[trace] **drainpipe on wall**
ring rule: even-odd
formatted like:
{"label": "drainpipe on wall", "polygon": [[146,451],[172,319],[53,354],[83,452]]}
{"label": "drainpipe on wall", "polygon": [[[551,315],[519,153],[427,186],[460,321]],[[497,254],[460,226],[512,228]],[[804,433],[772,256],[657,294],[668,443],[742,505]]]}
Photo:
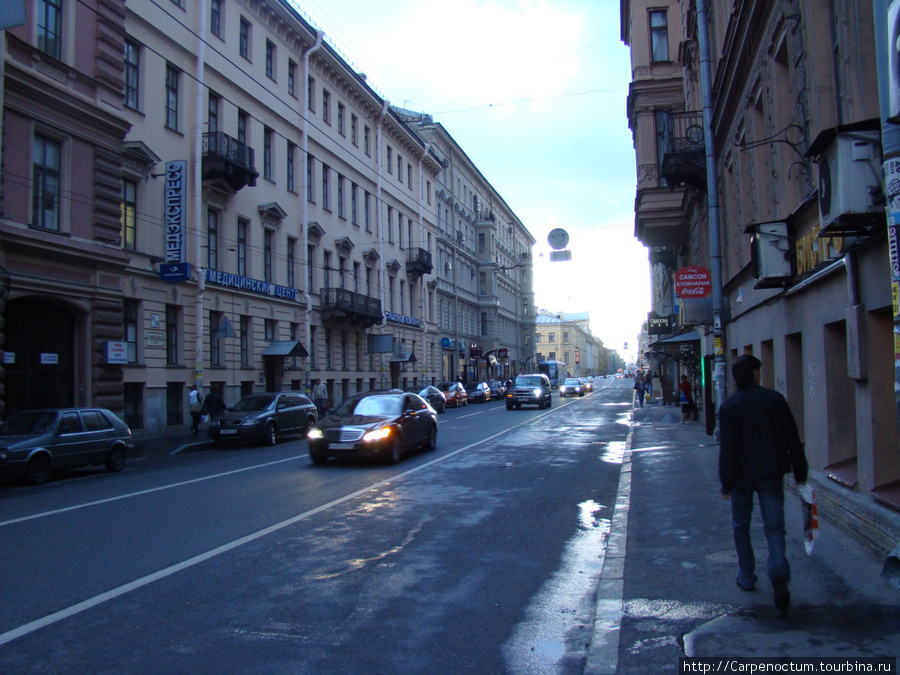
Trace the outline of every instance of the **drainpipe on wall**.
{"label": "drainpipe on wall", "polygon": [[716,417],[716,439],[719,435],[718,422],[718,407],[724,403],[726,396],[724,313],[718,190],[715,141],[712,129],[712,85],[708,28],[707,0],[697,0],[697,25],[700,56],[700,72],[703,106],[703,121],[705,141],[711,273],[712,278],[714,355],[715,410],[706,412]]}
{"label": "drainpipe on wall", "polygon": [[[426,142],[422,156],[418,161],[418,178],[419,184],[418,213],[421,247],[425,251],[426,232],[423,215],[423,203],[426,196],[424,192],[425,181],[424,179],[423,162],[429,151],[431,146],[431,142]],[[421,281],[420,286],[422,314],[423,335],[422,342],[423,356],[422,360],[423,386],[427,377],[427,371],[429,364],[427,361],[427,347],[428,329],[426,313],[427,313],[427,290],[424,275],[420,279]]]}
{"label": "drainpipe on wall", "polygon": [[[390,103],[384,99],[381,113],[377,116],[374,165],[376,176],[376,237],[380,262],[378,270],[379,298],[382,306],[382,330],[386,329],[387,325],[385,314],[386,310],[385,287],[385,270],[383,224],[383,185],[381,168],[382,164],[382,150],[383,134],[382,129]],[[380,356],[383,374],[384,372],[386,355],[382,354]],[[386,376],[382,374],[383,381]],[[383,387],[386,382],[382,381]],[[389,372],[387,377],[391,377]]]}
{"label": "drainpipe on wall", "polygon": [[312,356],[315,352],[311,343],[311,314],[312,310],[309,284],[310,274],[310,263],[308,255],[308,243],[309,207],[308,196],[310,188],[308,182],[308,118],[310,90],[308,85],[309,79],[309,61],[310,55],[321,47],[324,36],[324,32],[317,30],[314,44],[302,52],[302,79],[300,84],[306,95],[301,98],[300,107],[301,153],[302,163],[300,167],[301,183],[300,199],[301,203],[301,263],[304,305],[304,328],[305,344],[310,356],[310,361],[306,366],[305,389],[309,392],[309,381],[312,364]]}
{"label": "drainpipe on wall", "polygon": [[[900,4],[900,0],[873,0],[873,10],[881,123],[883,189],[889,246],[889,258],[891,274],[893,317],[893,334],[895,369],[894,395],[898,418],[897,422],[900,426],[900,307],[898,303],[900,299],[900,127],[891,121],[890,89],[892,85],[890,61],[897,58],[896,46],[889,38],[889,31],[892,36],[894,28],[890,24],[888,11]],[[885,563],[881,576],[896,588],[900,588],[900,545],[897,545]]]}
{"label": "drainpipe on wall", "polygon": [[[204,127],[203,106],[205,87],[205,48],[207,39],[206,18],[206,2],[197,2],[198,39],[197,58],[195,72],[196,89],[195,104],[195,128],[193,166],[194,197],[193,206],[195,268],[197,277],[195,312],[195,382],[202,388],[203,366],[203,346],[205,271],[202,256],[203,237],[202,232],[202,143]],[[211,332],[210,340],[216,339],[215,334]]]}

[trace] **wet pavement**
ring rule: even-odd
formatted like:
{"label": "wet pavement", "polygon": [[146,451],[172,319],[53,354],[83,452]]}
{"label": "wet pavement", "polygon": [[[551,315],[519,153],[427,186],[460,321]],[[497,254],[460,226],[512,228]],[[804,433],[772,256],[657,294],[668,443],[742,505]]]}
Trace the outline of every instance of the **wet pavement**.
{"label": "wet pavement", "polygon": [[736,586],[737,565],[730,525],[730,504],[718,492],[718,444],[701,423],[682,424],[679,407],[655,404],[634,410],[599,588],[594,632],[585,673],[678,672],[678,657],[852,657],[900,655],[900,592],[880,577],[884,561],[820,518],[819,535],[809,556],[802,542],[801,504],[792,489],[793,478],[786,479],[787,552],[792,574],[790,609],[783,616],[774,606],[772,589],[765,575],[766,544],[757,508],[750,526],[760,580],[752,593],[743,591]]}

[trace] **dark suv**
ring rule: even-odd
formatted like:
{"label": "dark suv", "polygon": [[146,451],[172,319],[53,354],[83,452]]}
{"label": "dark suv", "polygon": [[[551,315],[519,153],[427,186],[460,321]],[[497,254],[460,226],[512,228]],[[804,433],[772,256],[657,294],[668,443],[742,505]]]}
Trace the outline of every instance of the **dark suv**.
{"label": "dark suv", "polygon": [[512,387],[507,390],[505,398],[507,411],[525,404],[536,404],[539,409],[550,408],[552,404],[551,397],[551,385],[548,377],[543,374],[528,374],[517,376]]}

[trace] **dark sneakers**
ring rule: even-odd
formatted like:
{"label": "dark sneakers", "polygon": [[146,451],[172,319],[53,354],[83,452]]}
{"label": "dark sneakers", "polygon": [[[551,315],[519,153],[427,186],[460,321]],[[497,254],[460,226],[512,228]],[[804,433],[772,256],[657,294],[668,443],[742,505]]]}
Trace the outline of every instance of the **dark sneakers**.
{"label": "dark sneakers", "polygon": [[788,589],[788,585],[786,581],[773,581],[774,600],[776,608],[783,612],[789,608],[790,602],[790,594]]}
{"label": "dark sneakers", "polygon": [[753,591],[755,588],[755,582],[751,582],[743,581],[739,576],[736,580],[737,585],[742,591],[749,592]]}

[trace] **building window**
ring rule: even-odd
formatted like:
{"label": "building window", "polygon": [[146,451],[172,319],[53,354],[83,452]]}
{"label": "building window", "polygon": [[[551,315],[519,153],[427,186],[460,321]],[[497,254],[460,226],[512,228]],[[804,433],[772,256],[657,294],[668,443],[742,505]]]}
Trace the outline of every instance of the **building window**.
{"label": "building window", "polygon": [[654,10],[649,13],[650,22],[651,44],[651,57],[653,62],[669,61],[668,29],[667,22],[667,15],[665,10]]}
{"label": "building window", "polygon": [[288,68],[288,91],[289,95],[296,98],[296,83],[297,63],[289,59]]}
{"label": "building window", "polygon": [[249,221],[240,218],[237,223],[237,274],[240,276],[247,276],[247,267],[246,263],[247,255],[247,234],[249,225]]}
{"label": "building window", "polygon": [[266,76],[274,80],[275,78],[275,69],[276,51],[275,44],[269,40],[266,40],[265,69]]}
{"label": "building window", "polygon": [[222,37],[221,31],[222,27],[222,5],[221,0],[211,0],[210,13],[210,32],[214,35],[220,38]]}
{"label": "building window", "polygon": [[357,135],[358,129],[358,119],[355,114],[351,114],[351,123],[350,127],[351,137],[351,142],[354,146],[358,146],[358,139]]}
{"label": "building window", "polygon": [[240,21],[239,46],[239,55],[245,59],[250,60],[250,48],[251,26],[250,22],[246,19],[242,17]]}
{"label": "building window", "polygon": [[122,248],[135,251],[136,245],[136,182],[125,179],[123,183],[122,208],[121,216],[122,230],[121,234],[122,240]]}
{"label": "building window", "polygon": [[329,175],[330,171],[328,166],[323,164],[322,173],[322,207],[326,210],[330,208],[329,201]]}
{"label": "building window", "polygon": [[403,162],[402,158],[398,153],[397,160],[397,177],[398,181],[402,184],[403,180],[402,171],[402,166]]}
{"label": "building window", "polygon": [[126,39],[124,45],[124,67],[125,93],[124,104],[134,109],[139,109],[139,82],[140,52],[137,44],[130,40]]}
{"label": "building window", "polygon": [[61,173],[61,158],[62,148],[60,143],[36,134],[34,138],[33,157],[33,213],[32,218],[34,226],[50,230],[58,231],[60,223]]}
{"label": "building window", "polygon": [[307,289],[310,293],[314,287],[313,284],[314,279],[313,276],[313,268],[315,248],[314,246],[308,246],[307,249]]}
{"label": "building window", "polygon": [[331,253],[326,250],[323,254],[323,288],[330,288]]}
{"label": "building window", "polygon": [[412,166],[411,164],[407,164],[407,184],[410,190],[414,189],[413,188],[412,171]]}
{"label": "building window", "polygon": [[368,192],[364,192],[364,217],[365,229],[367,232],[371,232],[370,219],[370,195]]}
{"label": "building window", "polygon": [[569,337],[569,333],[567,332],[563,332],[562,335],[562,339],[563,343],[568,343],[570,339]]}
{"label": "building window", "polygon": [[272,147],[273,131],[266,127],[264,130],[263,157],[263,174],[265,179],[272,180]]}
{"label": "building window", "polygon": [[295,183],[295,161],[296,147],[292,142],[288,141],[287,146],[286,179],[287,185],[287,189],[292,192],[295,192],[296,188]]}
{"label": "building window", "polygon": [[389,243],[393,243],[393,207],[389,206],[387,208],[387,222],[386,226],[387,232],[387,239]]}
{"label": "building window", "polygon": [[314,202],[314,191],[313,187],[314,177],[314,168],[313,163],[314,159],[311,155],[307,155],[307,198],[309,202]]}
{"label": "building window", "polygon": [[124,383],[124,407],[123,420],[132,429],[143,429],[143,390],[144,386],[143,383]]}
{"label": "building window", "polygon": [[314,91],[315,93],[315,79],[311,77],[308,77],[307,88],[307,104],[309,110],[314,112],[315,110]]}
{"label": "building window", "polygon": [[40,0],[36,3],[37,41],[39,50],[57,59],[61,59],[61,39],[62,5],[61,0]]}
{"label": "building window", "polygon": [[238,112],[237,139],[240,143],[247,144],[248,142],[248,138],[249,114],[239,110]]}
{"label": "building window", "polygon": [[330,94],[327,90],[323,89],[322,94],[322,119],[326,124],[330,124]]}
{"label": "building window", "polygon": [[213,133],[219,131],[218,122],[220,98],[211,92],[209,93],[208,108],[208,132]]}
{"label": "building window", "polygon": [[485,233],[480,232],[478,235],[478,250],[480,253],[484,253],[486,248],[486,244]]}
{"label": "building window", "polygon": [[264,330],[265,340],[268,342],[274,341],[276,338],[276,324],[275,320],[271,319],[265,319],[264,324]]}
{"label": "building window", "polygon": [[358,225],[358,191],[359,189],[357,185],[351,183],[351,221],[354,225]]}
{"label": "building window", "polygon": [[345,136],[345,107],[342,103],[338,103],[337,110],[337,119],[338,131],[340,135]]}
{"label": "building window", "polygon": [[387,148],[387,170],[389,174],[393,174],[393,150],[389,145]]}
{"label": "building window", "polygon": [[240,318],[240,330],[239,343],[240,361],[241,367],[248,367],[250,364],[250,341],[251,317],[243,315]]}
{"label": "building window", "polygon": [[337,196],[338,216],[341,218],[345,218],[344,207],[344,186],[345,178],[339,174],[337,178]]}
{"label": "building window", "polygon": [[273,232],[270,230],[264,230],[264,280],[267,282],[272,282],[272,267],[273,245]]}
{"label": "building window", "polygon": [[209,325],[210,347],[209,360],[211,366],[221,366],[221,356],[218,333],[220,324],[222,320],[222,314],[217,311],[209,311]]}
{"label": "building window", "polygon": [[549,332],[548,335],[548,343],[555,343],[556,341],[556,336],[555,332]]}
{"label": "building window", "polygon": [[487,312],[481,312],[480,316],[481,320],[481,335],[484,336],[488,335],[488,317]]}
{"label": "building window", "polygon": [[179,363],[179,343],[178,339],[180,334],[178,323],[179,311],[179,307],[175,305],[170,305],[166,304],[166,361],[167,365],[175,365]]}
{"label": "building window", "polygon": [[218,239],[218,212],[212,209],[208,209],[207,214],[207,269],[214,270],[218,269],[217,257]]}
{"label": "building window", "polygon": [[124,340],[127,346],[127,359],[128,363],[137,363],[138,327],[138,306],[136,300],[125,299],[123,302],[123,324]]}
{"label": "building window", "polygon": [[370,130],[368,126],[364,126],[363,141],[364,139],[364,152],[366,156],[370,156]]}
{"label": "building window", "polygon": [[166,70],[166,113],[165,122],[166,126],[174,130],[178,130],[178,106],[179,84],[179,71],[173,65],[167,65]]}
{"label": "building window", "polygon": [[290,289],[295,287],[296,248],[297,240],[288,236],[287,245],[287,285]]}

